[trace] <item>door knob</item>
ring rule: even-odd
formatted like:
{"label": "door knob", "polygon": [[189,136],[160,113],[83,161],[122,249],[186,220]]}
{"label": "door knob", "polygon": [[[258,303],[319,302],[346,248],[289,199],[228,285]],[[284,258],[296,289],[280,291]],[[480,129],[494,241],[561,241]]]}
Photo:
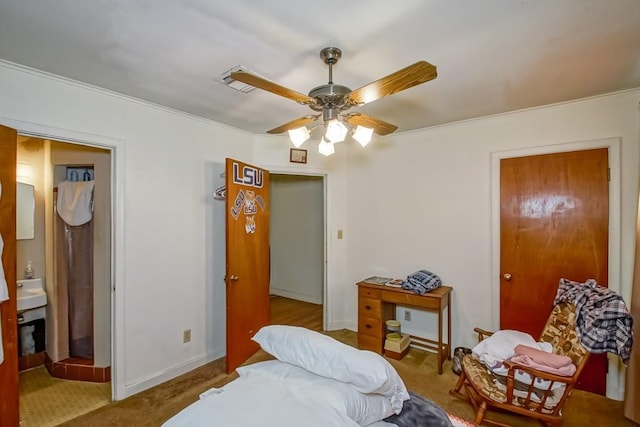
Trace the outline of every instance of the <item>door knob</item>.
{"label": "door knob", "polygon": [[503,277],[506,281],[510,281],[512,277],[512,275],[508,273],[505,273],[503,276]]}
{"label": "door knob", "polygon": [[231,275],[230,278],[231,281],[236,281],[240,278],[239,277],[235,275]]}

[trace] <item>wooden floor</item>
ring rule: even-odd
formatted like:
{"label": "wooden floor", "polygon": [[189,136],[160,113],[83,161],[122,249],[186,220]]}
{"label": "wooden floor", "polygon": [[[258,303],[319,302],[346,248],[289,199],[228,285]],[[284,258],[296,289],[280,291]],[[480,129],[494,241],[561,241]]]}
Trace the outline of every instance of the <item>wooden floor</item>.
{"label": "wooden floor", "polygon": [[270,297],[270,304],[271,324],[280,324],[305,327],[312,330],[319,331],[323,331],[323,306],[319,304],[314,304],[277,296]]}

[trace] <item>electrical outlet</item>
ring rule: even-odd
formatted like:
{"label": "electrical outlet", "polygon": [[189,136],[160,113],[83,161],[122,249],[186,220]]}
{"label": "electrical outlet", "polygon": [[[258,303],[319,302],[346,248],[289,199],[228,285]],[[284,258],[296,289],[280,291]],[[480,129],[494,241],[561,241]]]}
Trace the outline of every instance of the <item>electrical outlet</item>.
{"label": "electrical outlet", "polygon": [[405,310],[404,313],[404,320],[407,321],[411,321],[411,311],[407,310]]}
{"label": "electrical outlet", "polygon": [[187,343],[191,341],[191,329],[188,329],[183,331],[183,343]]}

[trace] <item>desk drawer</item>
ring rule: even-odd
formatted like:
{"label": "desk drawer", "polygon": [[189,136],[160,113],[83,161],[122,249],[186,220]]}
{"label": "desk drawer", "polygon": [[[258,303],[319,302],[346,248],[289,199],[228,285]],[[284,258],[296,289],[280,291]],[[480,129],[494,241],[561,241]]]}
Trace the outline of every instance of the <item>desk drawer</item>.
{"label": "desk drawer", "polygon": [[374,289],[366,287],[359,287],[358,296],[361,297],[365,297],[379,299],[381,290],[379,289]]}
{"label": "desk drawer", "polygon": [[380,318],[381,316],[381,306],[382,304],[380,300],[376,299],[360,297],[358,300],[358,316],[366,316]]}
{"label": "desk drawer", "polygon": [[389,291],[383,291],[382,298],[385,301],[394,303],[400,305],[410,305],[427,309],[438,310],[441,303],[441,298],[433,296],[412,294],[413,293],[404,293]]}
{"label": "desk drawer", "polygon": [[365,335],[369,336],[374,337],[378,340],[381,340],[383,335],[382,326],[382,322],[380,318],[377,318],[365,316],[358,316],[358,336]]}
{"label": "desk drawer", "polygon": [[358,334],[357,339],[357,345],[359,349],[363,350],[367,350],[375,352],[382,355],[382,343],[381,339],[373,337],[368,335]]}

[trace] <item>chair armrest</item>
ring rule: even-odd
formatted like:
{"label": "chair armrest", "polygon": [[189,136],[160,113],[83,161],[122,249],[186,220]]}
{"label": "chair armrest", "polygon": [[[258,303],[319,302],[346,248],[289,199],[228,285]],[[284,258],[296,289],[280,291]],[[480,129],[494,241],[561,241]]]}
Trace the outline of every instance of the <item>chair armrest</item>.
{"label": "chair armrest", "polygon": [[475,327],[474,330],[478,335],[478,340],[479,342],[492,335],[493,335],[494,332],[489,331],[479,328],[480,327]]}
{"label": "chair armrest", "polygon": [[[560,410],[577,382],[578,376],[575,374],[570,377],[557,375],[541,371],[507,360],[502,363],[508,368],[506,390],[507,401],[511,402],[513,398],[516,387],[515,373],[516,369],[525,372],[531,376],[531,381],[529,385],[520,381],[517,382],[526,388],[526,390],[521,389],[520,393],[524,392],[526,396],[523,405],[528,408],[537,412],[541,412],[542,408],[547,406],[548,399],[551,399],[554,393],[552,389],[553,383],[556,382],[563,384],[564,388],[561,397],[549,405],[556,412]],[[535,387],[536,379],[540,379],[550,381],[547,388]],[[534,395],[538,395],[538,399],[534,399]],[[534,403],[537,401],[542,403]]]}
{"label": "chair armrest", "polygon": [[534,368],[516,363],[510,360],[503,361],[503,365],[509,369],[508,377],[514,375],[516,369],[524,372],[528,374],[535,380],[535,378],[549,381],[558,382],[565,384],[572,384],[576,383],[577,379],[576,375],[570,376],[562,376],[538,370]]}

